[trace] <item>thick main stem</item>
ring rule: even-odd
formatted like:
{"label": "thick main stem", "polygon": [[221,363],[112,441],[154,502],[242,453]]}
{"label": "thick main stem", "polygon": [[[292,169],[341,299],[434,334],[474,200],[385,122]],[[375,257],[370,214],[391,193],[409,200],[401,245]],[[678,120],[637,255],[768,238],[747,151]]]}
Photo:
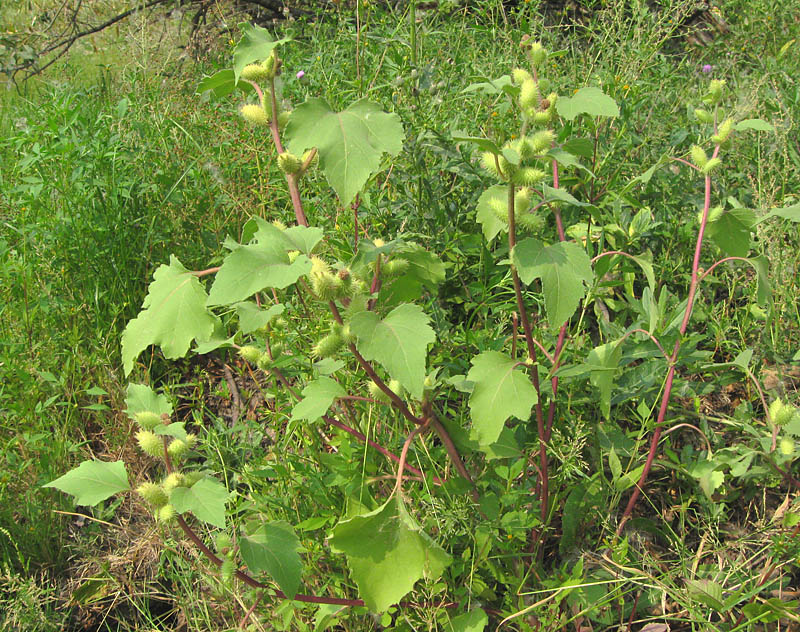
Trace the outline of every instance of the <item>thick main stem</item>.
{"label": "thick main stem", "polygon": [[[699,267],[702,248],[702,243],[709,213],[711,196],[711,176],[705,175],[705,193],[703,213],[697,238],[692,267],[692,272],[686,309],[679,330],[679,334],[670,357],[670,364],[660,405],[656,425],[650,444],[648,455],[640,478],[630,497],[616,531],[617,535],[620,534],[642,492],[656,454],[663,428],[663,424],[670,399],[676,368],[676,363],[681,344],[690,320],[699,280]],[[716,146],[712,156],[716,159],[720,146]]]}
{"label": "thick main stem", "polygon": [[[542,522],[546,521],[548,510],[548,500],[549,490],[548,467],[546,448],[546,433],[541,401],[541,393],[538,370],[536,348],[533,341],[532,330],[527,311],[524,304],[520,279],[513,264],[511,265],[512,281],[514,286],[518,312],[522,321],[529,358],[532,364],[531,369],[531,379],[537,395],[537,400],[535,408],[539,441],[540,501],[540,514]],[[508,236],[509,252],[512,252],[516,244],[515,203],[515,186],[509,182],[508,189]]]}

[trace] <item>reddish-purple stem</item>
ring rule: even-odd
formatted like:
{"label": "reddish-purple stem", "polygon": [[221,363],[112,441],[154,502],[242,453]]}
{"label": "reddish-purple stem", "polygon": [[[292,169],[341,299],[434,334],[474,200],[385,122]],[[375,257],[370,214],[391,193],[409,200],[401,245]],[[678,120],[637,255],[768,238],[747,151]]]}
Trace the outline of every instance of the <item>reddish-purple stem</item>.
{"label": "reddish-purple stem", "polygon": [[[685,334],[692,314],[694,301],[699,280],[699,268],[703,237],[708,219],[711,197],[711,178],[707,174],[704,179],[705,188],[704,205],[700,227],[698,233],[692,267],[692,272],[686,309],[679,330],[679,336],[676,341],[670,359],[670,364],[660,405],[659,411],[648,454],[641,476],[629,499],[616,531],[618,536],[630,516],[643,489],[656,454],[671,394],[676,368],[676,362],[681,345],[682,338]],[[714,150],[712,158],[716,158],[719,152],[719,145]]]}

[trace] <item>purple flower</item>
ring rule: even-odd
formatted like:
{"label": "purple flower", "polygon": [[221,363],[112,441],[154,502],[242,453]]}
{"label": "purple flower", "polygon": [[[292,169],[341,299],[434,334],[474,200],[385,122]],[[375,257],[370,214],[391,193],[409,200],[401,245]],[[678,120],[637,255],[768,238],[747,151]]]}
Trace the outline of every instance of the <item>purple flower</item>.
{"label": "purple flower", "polygon": [[298,80],[303,78],[305,74],[306,73],[302,70],[301,70],[297,72],[296,77]]}
{"label": "purple flower", "polygon": [[702,68],[702,72],[705,74],[712,72],[712,66],[709,64],[705,64]]}

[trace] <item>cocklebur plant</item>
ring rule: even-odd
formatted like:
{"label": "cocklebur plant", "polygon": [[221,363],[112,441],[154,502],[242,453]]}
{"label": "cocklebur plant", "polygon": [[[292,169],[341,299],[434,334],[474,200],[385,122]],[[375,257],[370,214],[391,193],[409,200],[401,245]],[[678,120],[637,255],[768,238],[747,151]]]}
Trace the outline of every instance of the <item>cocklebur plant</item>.
{"label": "cocklebur plant", "polygon": [[[357,229],[348,248],[335,247],[323,226],[328,219],[319,208],[309,218],[300,189],[317,169],[358,223],[358,195],[388,157],[401,152],[405,134],[398,118],[365,98],[337,113],[324,99],[312,98],[288,111],[281,96],[281,40],[274,42],[263,28],[244,26],[232,67],[203,80],[199,91],[224,96],[240,89],[248,100],[238,111],[255,132],[267,130],[290,195],[295,225],[255,217],[245,225],[241,242],[228,241],[221,266],[189,271],[175,257],[157,269],[139,315],[127,324],[122,340],[123,369],[129,376],[144,349],[157,345],[168,360],[212,351],[230,353],[234,361],[276,383],[292,414],[274,413],[273,423],[319,435],[320,426],[338,434],[329,450],[346,459],[351,439],[368,454],[384,456],[387,474],[366,478],[364,471],[341,485],[342,503],[325,509],[339,517],[326,542],[343,556],[359,597],[303,594],[303,548],[293,526],[270,515],[225,486],[215,474],[199,469],[191,452],[203,444],[174,417],[170,400],[146,386],[129,385],[126,414],[139,426],[135,439],[156,473],[136,489],[164,527],[178,526],[228,582],[238,582],[276,598],[309,603],[365,607],[380,613],[403,601],[424,580],[448,586],[446,598],[410,602],[477,619],[472,629],[483,629],[488,619],[481,609],[464,612],[473,598],[490,601],[505,616],[524,611],[519,595],[558,521],[558,509],[564,501],[562,546],[571,547],[587,492],[579,498],[563,483],[551,490],[548,447],[555,429],[567,425],[559,381],[588,376],[599,401],[599,416],[609,418],[614,380],[636,335],[667,359],[668,371],[658,419],[643,421],[654,437],[646,462],[623,473],[618,455],[607,457],[618,492],[637,485],[619,525],[628,517],[651,466],[699,282],[719,264],[736,258],[749,262],[765,279],[765,262],[746,258],[752,223],[744,209],[722,209],[711,221],[710,178],[723,167],[720,151],[740,130],[765,128],[757,119],[734,124],[721,114],[724,86],[713,82],[697,119],[711,126],[709,157],[702,138],[686,162],[704,177],[706,203],[700,217],[690,289],[680,327],[651,299],[648,320],[617,325],[621,336],[592,349],[585,359],[568,346],[587,320],[586,309],[611,268],[632,263],[644,271],[643,295],[654,297],[657,289],[649,257],[614,250],[594,252],[595,242],[573,238],[603,199],[581,200],[561,186],[562,178],[596,177],[582,162],[598,149],[570,132],[620,115],[615,100],[592,86],[561,97],[544,75],[548,51],[539,43],[527,43],[527,65],[479,89],[508,95],[520,122],[508,141],[454,134],[456,140],[476,144],[487,174],[497,182],[481,195],[475,215],[499,265],[508,266],[509,310],[514,312],[510,335],[471,357],[464,374],[454,374],[447,358],[455,351],[432,325],[428,298],[445,278],[445,267],[438,256],[412,241],[363,238]],[[91,505],[130,488],[124,464],[92,461],[48,484],[74,495],[78,503]],[[476,510],[459,515],[468,543],[437,541],[425,530],[436,522],[416,505],[435,506],[438,490],[463,496]],[[732,255],[699,272],[704,233]],[[432,455],[430,472],[409,464],[410,447],[420,444]],[[501,530],[518,553],[497,561],[489,555]],[[415,503],[407,478],[423,481],[425,503]],[[193,521],[215,529],[212,548]],[[395,483],[388,489],[366,487],[389,476]],[[488,586],[490,576],[508,593],[497,597]],[[672,355],[659,341],[658,334],[674,340]],[[332,458],[323,453],[316,464],[323,470]],[[657,165],[638,179],[648,181]],[[540,296],[544,314],[533,308]],[[777,449],[789,450],[782,437]]]}

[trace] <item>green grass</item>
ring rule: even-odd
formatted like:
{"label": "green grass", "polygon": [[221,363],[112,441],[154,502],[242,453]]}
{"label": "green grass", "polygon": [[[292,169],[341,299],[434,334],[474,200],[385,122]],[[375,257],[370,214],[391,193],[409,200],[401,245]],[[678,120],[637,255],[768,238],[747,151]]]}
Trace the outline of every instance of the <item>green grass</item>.
{"label": "green grass", "polygon": [[[156,579],[173,602],[162,607],[146,596],[154,585],[139,578],[141,592],[119,588],[122,575],[102,569],[124,540],[140,538],[145,521],[133,521],[127,536],[109,536],[98,523],[76,530],[70,502],[54,491],[39,488],[85,456],[119,457],[131,430],[121,411],[124,388],[117,343],[124,324],[137,313],[154,268],[173,254],[193,270],[213,265],[227,234],[236,238],[249,215],[290,218],[290,205],[264,136],[254,135],[236,116],[234,102],[207,103],[193,93],[204,68],[161,56],[144,37],[116,43],[100,57],[81,51],[17,92],[3,91],[0,97],[0,416],[0,613],[0,629],[63,630],[65,594],[79,586],[76,558],[84,558],[83,576],[102,576],[117,597],[99,600],[111,613],[101,629],[157,628],[160,617],[189,616],[193,629],[233,628],[242,614],[228,590],[203,574],[166,531],[161,536],[166,551]],[[491,300],[470,304],[458,279],[466,277],[475,295],[494,285],[498,271],[469,269],[467,261],[482,252],[481,242],[472,238],[475,202],[486,179],[449,139],[452,129],[502,135],[509,120],[490,116],[494,102],[460,94],[466,84],[501,75],[523,59],[515,19],[557,51],[549,76],[557,88],[598,84],[622,104],[617,128],[602,130],[608,149],[596,165],[605,178],[624,183],[654,163],[668,147],[673,155],[687,151],[692,141],[686,112],[695,106],[704,63],[713,65],[713,76],[726,78],[737,96],[740,114],[770,120],[778,131],[773,137],[758,136],[729,159],[726,186],[753,192],[743,203],[758,210],[788,204],[800,185],[798,42],[781,55],[781,48],[800,34],[790,2],[774,10],[765,3],[731,0],[720,5],[732,31],[703,49],[687,49],[673,31],[678,17],[608,11],[572,30],[551,15],[545,22],[530,5],[505,24],[494,3],[481,14],[426,15],[418,26],[418,85],[411,77],[408,20],[373,9],[361,16],[363,27],[356,38],[355,22],[345,13],[313,28],[298,21],[283,26],[296,41],[286,49],[285,96],[296,103],[313,94],[340,108],[365,95],[400,114],[407,132],[406,149],[387,178],[383,173],[360,209],[372,234],[411,234],[439,253],[450,267],[441,309],[462,310],[467,327],[451,333],[471,345],[471,325],[501,319]],[[785,365],[796,359],[800,341],[797,226],[785,224],[762,229],[759,247],[770,258],[776,294],[775,317],[767,324],[735,302],[753,295],[753,286],[739,269],[726,272],[734,290],[703,305],[716,361],[728,360],[746,346],[754,347],[761,363]],[[657,271],[678,291],[684,286],[687,252],[696,197],[685,177],[663,169],[634,202],[623,201],[614,211],[620,223],[644,205],[663,226],[642,244],[654,249]],[[253,428],[209,427],[209,467],[227,465],[281,517],[293,522],[313,515],[313,500],[281,505],[280,496],[308,497],[328,506],[331,502],[299,456],[309,439],[298,435],[284,438],[276,450],[297,455],[286,459],[298,486],[272,489],[250,473],[245,464],[256,456],[270,463],[274,457],[243,452]],[[700,630],[703,611],[687,594],[681,581],[689,571],[712,576],[713,568],[691,569],[697,542],[681,533],[709,531],[717,552],[733,550],[720,531],[725,519],[683,489],[675,500],[680,527],[668,535],[675,556],[640,582],[658,584]],[[208,385],[187,366],[171,367],[148,357],[155,380],[174,380],[175,390],[199,401]],[[351,214],[337,212],[321,182],[310,220],[352,233]],[[314,611],[282,606],[271,623],[277,629],[301,629]],[[113,522],[136,512],[113,505],[95,510],[95,518]],[[344,629],[373,629],[368,615],[353,614]],[[747,568],[743,551],[733,566],[742,577],[753,577],[761,568]],[[322,569],[337,573],[328,553],[315,550]],[[755,523],[749,531],[755,549],[765,544]],[[773,509],[767,502],[751,505],[764,513]],[[302,83],[293,79],[300,68],[307,74]],[[459,531],[457,512],[449,529]],[[650,559],[638,549],[643,568]],[[567,434],[564,450],[578,434]]]}

